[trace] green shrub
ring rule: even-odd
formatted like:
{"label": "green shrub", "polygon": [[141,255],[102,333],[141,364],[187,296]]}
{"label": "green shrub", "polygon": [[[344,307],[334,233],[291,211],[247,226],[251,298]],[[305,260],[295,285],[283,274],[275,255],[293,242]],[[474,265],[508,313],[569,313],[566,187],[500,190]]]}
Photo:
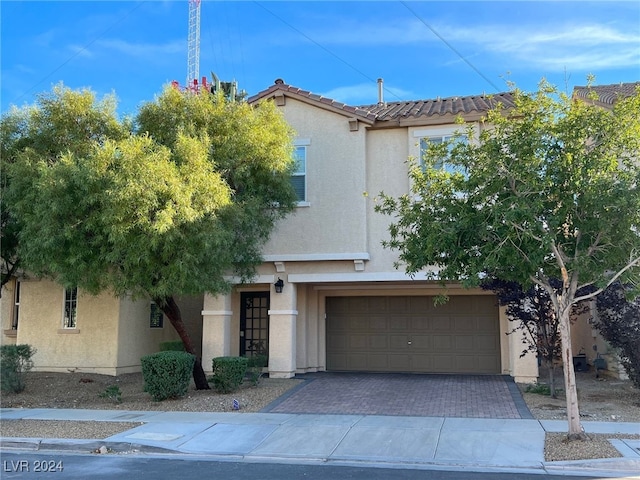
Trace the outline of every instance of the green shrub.
{"label": "green shrub", "polygon": [[247,370],[248,359],[244,357],[215,357],[212,362],[213,372],[212,381],[216,390],[222,393],[229,393],[237,390],[243,381]]}
{"label": "green shrub", "polygon": [[155,401],[161,401],[170,398],[177,398],[183,396],[187,393],[195,361],[195,356],[186,352],[170,351],[164,351],[142,357],[141,362],[144,384],[144,391],[148,392]]}
{"label": "green shrub", "polygon": [[11,392],[18,393],[23,391],[25,387],[25,375],[33,366],[32,357],[37,351],[27,344],[20,345],[4,345],[0,347],[0,390],[3,392]]}
{"label": "green shrub", "polygon": [[175,341],[171,341],[161,342],[160,345],[160,351],[185,351],[184,345],[182,341],[181,340],[177,340]]}
{"label": "green shrub", "polygon": [[263,368],[267,366],[268,362],[268,358],[267,355],[256,355],[247,357],[248,361],[247,366],[247,375],[249,379],[254,386],[258,385],[263,374]]}

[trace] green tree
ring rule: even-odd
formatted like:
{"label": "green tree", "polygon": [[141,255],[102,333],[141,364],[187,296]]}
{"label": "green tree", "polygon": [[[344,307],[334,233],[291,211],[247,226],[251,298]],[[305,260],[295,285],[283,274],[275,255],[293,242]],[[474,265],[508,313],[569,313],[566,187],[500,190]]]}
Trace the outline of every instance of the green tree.
{"label": "green tree", "polygon": [[[640,165],[640,92],[629,98],[619,100],[610,111],[570,98],[543,81],[537,92],[530,94],[514,89],[515,106],[510,112],[498,107],[488,113],[478,139],[469,128],[463,128],[450,145],[432,145],[427,149],[424,168],[414,163],[410,170],[411,194],[396,198],[382,194],[378,211],[394,216],[385,245],[399,250],[399,258],[409,274],[431,265],[438,267],[436,275],[440,280],[460,280],[465,286],[478,285],[485,276],[516,282],[526,288],[535,283],[549,294],[560,328],[570,438],[582,437],[570,338],[570,312],[574,305],[594,297],[617,279],[638,286],[640,273]],[[445,154],[451,169],[437,168]],[[553,287],[553,278],[562,280],[559,288]]]}
{"label": "green tree", "polygon": [[[195,95],[168,88],[155,100],[142,106],[132,131],[125,136],[113,135],[87,141],[78,146],[57,149],[55,163],[27,148],[19,150],[9,172],[10,183],[9,196],[11,209],[20,220],[19,254],[26,269],[34,274],[50,277],[65,285],[77,286],[91,293],[108,291],[118,296],[153,299],[168,317],[184,344],[186,351],[195,355],[195,348],[185,327],[175,296],[184,294],[221,293],[230,289],[229,276],[250,279],[261,260],[260,249],[277,221],[293,208],[294,194],[288,179],[293,164],[291,130],[272,104],[264,103],[255,108],[206,93]],[[194,380],[198,389],[209,388],[201,362],[198,358],[194,367]],[[55,93],[61,110],[71,109],[62,119],[75,113],[60,94]],[[96,104],[85,105],[85,115],[91,116]]]}
{"label": "green tree", "polygon": [[8,198],[9,183],[8,168],[19,157],[37,157],[50,164],[57,162],[61,152],[72,151],[80,152],[88,147],[91,141],[101,141],[107,138],[125,138],[130,128],[129,121],[119,122],[115,115],[116,101],[113,95],[107,96],[99,102],[95,102],[94,94],[88,90],[71,91],[58,84],[52,91],[38,96],[37,106],[20,108],[12,107],[0,120],[0,157],[2,161],[0,172],[0,183],[2,198],[2,209],[0,213],[1,231],[0,256],[2,261],[1,270],[2,275],[0,286],[8,282],[17,272],[20,267],[19,242],[20,222],[13,212]]}

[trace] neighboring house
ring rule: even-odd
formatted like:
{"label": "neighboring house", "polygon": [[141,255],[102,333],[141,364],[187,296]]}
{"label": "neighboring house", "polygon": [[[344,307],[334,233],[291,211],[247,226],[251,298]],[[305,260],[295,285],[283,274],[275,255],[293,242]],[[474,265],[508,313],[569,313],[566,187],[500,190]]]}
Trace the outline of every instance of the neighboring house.
{"label": "neighboring house", "polygon": [[[445,288],[419,274],[412,278],[394,266],[398,253],[384,248],[380,242],[388,237],[389,218],[374,211],[377,194],[382,191],[395,197],[409,192],[408,157],[418,158],[424,141],[441,141],[461,127],[454,122],[460,115],[478,131],[484,128],[480,120],[498,101],[506,108],[513,106],[510,93],[419,101],[383,102],[381,80],[377,105],[353,107],[316,95],[276,80],[274,85],[250,98],[248,102],[274,101],[297,133],[294,151],[299,164],[292,180],[299,196],[298,209],[279,224],[264,252],[264,261],[253,284],[236,286],[231,294],[218,296],[205,295],[203,313],[203,364],[206,368],[210,357],[268,352],[270,374],[275,377],[290,377],[298,373],[324,371],[412,372],[489,374],[509,374],[519,381],[530,382],[538,378],[537,362],[533,356],[521,357],[520,337],[505,334],[511,329],[503,310],[498,308],[494,294],[481,290],[466,290],[454,283]],[[435,307],[434,298],[441,294],[449,295],[449,303]],[[281,293],[276,292],[276,282],[283,284]]]}
{"label": "neighboring house", "polygon": [[[596,358],[603,358],[609,372],[622,378],[627,378],[627,375],[620,363],[617,353],[606,341],[598,331],[591,326],[590,319],[598,315],[595,305],[595,301],[591,301],[589,310],[579,317],[572,326],[572,349],[577,358],[574,362],[578,368],[593,367]],[[610,110],[619,99],[629,97],[635,94],[640,86],[640,82],[631,82],[606,85],[582,86],[575,86],[573,92],[573,97],[600,107]]]}
{"label": "neighboring house", "polygon": [[[611,109],[618,99],[629,97],[635,94],[639,86],[640,88],[640,82],[633,82],[629,83],[622,83],[606,85],[582,86],[575,86],[573,92],[573,97],[588,102],[606,109]],[[593,95],[595,92],[595,98]]]}

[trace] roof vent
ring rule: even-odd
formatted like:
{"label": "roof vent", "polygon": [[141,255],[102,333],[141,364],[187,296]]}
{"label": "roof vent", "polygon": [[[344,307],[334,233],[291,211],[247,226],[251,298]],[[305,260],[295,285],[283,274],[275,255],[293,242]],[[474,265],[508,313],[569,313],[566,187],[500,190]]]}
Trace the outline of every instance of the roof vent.
{"label": "roof vent", "polygon": [[280,78],[279,78],[275,80],[274,84],[278,85],[282,85],[284,84],[284,80]]}
{"label": "roof vent", "polygon": [[384,87],[382,78],[378,78],[377,80],[378,90],[378,105],[380,106],[384,105],[383,93]]}

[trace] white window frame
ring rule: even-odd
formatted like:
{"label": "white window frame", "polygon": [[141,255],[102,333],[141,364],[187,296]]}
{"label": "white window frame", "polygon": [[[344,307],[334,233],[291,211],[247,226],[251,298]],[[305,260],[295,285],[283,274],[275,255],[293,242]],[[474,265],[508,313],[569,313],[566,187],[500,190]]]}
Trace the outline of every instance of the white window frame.
{"label": "white window frame", "polygon": [[304,162],[302,171],[297,170],[291,175],[293,176],[304,177],[304,198],[297,201],[297,207],[306,207],[310,205],[308,198],[308,150],[307,146],[311,145],[311,140],[307,138],[302,138],[294,140],[294,149],[302,149],[304,152]]}
{"label": "white window frame", "polygon": [[15,279],[14,286],[14,298],[12,316],[11,330],[18,330],[19,320],[20,295],[21,283],[19,279]]}
{"label": "white window frame", "polygon": [[[467,126],[459,126],[457,125],[443,128],[423,129],[413,131],[413,137],[417,139],[418,159],[418,163],[423,170],[425,166],[423,158],[423,141],[437,140],[440,142],[445,142],[455,136],[458,131],[462,133]],[[452,173],[457,171],[466,175],[466,173],[458,168],[451,167],[444,158],[441,163],[436,165],[436,168],[440,168]],[[477,137],[478,131],[477,125],[474,125],[474,136]]]}
{"label": "white window frame", "polygon": [[77,314],[78,292],[77,286],[71,289],[65,288],[63,294],[63,312],[62,325],[63,329],[73,330],[77,329]]}

